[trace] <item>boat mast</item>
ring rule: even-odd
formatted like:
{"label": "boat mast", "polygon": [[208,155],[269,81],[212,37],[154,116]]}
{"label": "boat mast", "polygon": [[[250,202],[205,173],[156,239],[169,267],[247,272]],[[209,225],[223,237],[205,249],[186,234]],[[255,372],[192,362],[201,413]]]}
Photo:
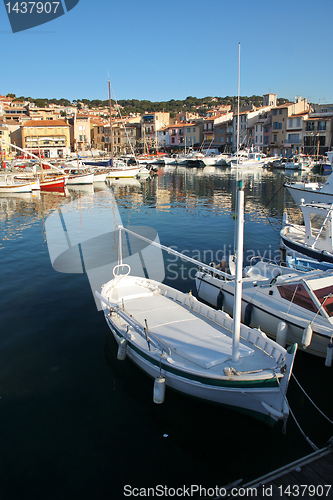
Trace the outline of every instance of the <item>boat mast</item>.
{"label": "boat mast", "polygon": [[109,94],[109,102],[110,120],[110,142],[111,162],[111,166],[113,166],[113,137],[112,126],[112,122],[111,103],[111,95],[110,80],[108,80]]}
{"label": "boat mast", "polygon": [[240,327],[241,319],[242,289],[242,279],[243,257],[244,226],[244,200],[243,181],[238,181],[237,192],[237,204],[238,208],[237,215],[237,228],[236,233],[237,237],[236,242],[236,253],[235,251],[236,260],[235,289],[233,315],[233,333],[232,356],[232,362],[238,362],[239,358]]}
{"label": "boat mast", "polygon": [[236,269],[235,276],[235,289],[233,315],[233,333],[232,356],[232,362],[238,362],[239,358],[240,327],[241,319],[242,287],[243,250],[244,230],[244,200],[243,181],[238,181],[239,149],[240,124],[239,121],[240,95],[240,42],[239,44],[238,78],[238,99],[237,122],[237,153],[236,176],[236,198],[235,202],[236,206],[236,217],[235,238],[236,242],[235,247]]}
{"label": "boat mast", "polygon": [[239,48],[238,69],[238,94],[237,115],[237,150],[236,175],[236,181],[238,181],[238,176],[239,156],[239,148],[240,130],[240,126],[239,122],[240,114],[240,42],[239,44]]}
{"label": "boat mast", "polygon": [[41,156],[41,154],[39,141],[39,137],[37,134],[37,140],[38,150],[40,165],[41,173],[41,177],[43,183],[44,181],[44,177],[43,166]]}

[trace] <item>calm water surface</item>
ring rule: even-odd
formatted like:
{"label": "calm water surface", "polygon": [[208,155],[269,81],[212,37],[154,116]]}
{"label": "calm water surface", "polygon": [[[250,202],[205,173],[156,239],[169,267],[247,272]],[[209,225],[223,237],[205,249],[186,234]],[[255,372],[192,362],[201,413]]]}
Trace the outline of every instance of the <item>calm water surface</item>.
{"label": "calm water surface", "polygon": [[[45,221],[52,211],[76,201],[79,221],[88,212],[97,226],[111,209],[107,201],[109,190],[113,191],[124,226],[148,226],[157,230],[161,242],[193,257],[209,262],[232,250],[234,242],[234,206],[235,174],[225,169],[189,169],[161,168],[154,179],[115,181],[111,187],[103,185],[92,191],[71,190],[66,196],[58,194],[40,194],[17,197],[1,196],[0,201],[1,322],[0,343],[0,409],[1,436],[0,499],[123,499],[124,484],[134,487],[152,487],[157,484],[173,487],[196,484],[208,487],[222,486],[239,479],[250,480],[311,452],[311,448],[290,417],[285,435],[241,414],[195,401],[167,391],[165,403],[159,406],[152,403],[152,382],[128,362],[117,362],[114,346],[102,313],[97,310],[86,274],[66,274],[57,272],[52,268],[46,240]],[[284,174],[258,171],[245,175],[245,259],[257,254],[273,258],[279,255],[279,233],[284,208],[294,220],[300,220],[300,212],[283,188]],[[324,367],[324,360],[297,353],[294,373],[307,391],[331,418],[332,370]],[[330,425],[311,406],[292,379],[288,395],[291,406],[303,430],[317,446],[323,446],[333,433]],[[164,256],[167,283],[184,291],[194,290],[194,267],[171,256]]]}

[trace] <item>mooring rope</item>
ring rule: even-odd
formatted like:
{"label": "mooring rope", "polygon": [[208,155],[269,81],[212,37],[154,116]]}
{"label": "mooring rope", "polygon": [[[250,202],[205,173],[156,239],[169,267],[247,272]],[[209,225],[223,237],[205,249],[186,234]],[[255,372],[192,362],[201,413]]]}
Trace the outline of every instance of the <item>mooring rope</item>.
{"label": "mooring rope", "polygon": [[319,412],[322,416],[328,420],[332,425],[333,423],[333,422],[328,416],[323,413],[320,409],[314,402],[306,392],[303,388],[299,382],[296,378],[294,374],[292,372],[292,375],[294,379],[302,391],[309,400],[313,405]]}

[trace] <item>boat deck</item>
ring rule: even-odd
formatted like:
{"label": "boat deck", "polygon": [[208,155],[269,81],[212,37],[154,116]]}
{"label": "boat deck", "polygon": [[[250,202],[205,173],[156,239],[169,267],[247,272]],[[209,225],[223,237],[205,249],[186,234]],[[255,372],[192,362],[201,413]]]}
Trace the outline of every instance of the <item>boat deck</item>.
{"label": "boat deck", "polygon": [[[189,303],[188,307],[176,299],[166,296],[159,290],[149,291],[146,287],[129,283],[130,285],[118,287],[115,292],[110,294],[110,301],[116,301],[123,307],[125,312],[137,321],[143,327],[148,326],[148,332],[159,338],[171,351],[174,359],[182,358],[205,370],[210,370],[214,372],[221,372],[221,364],[240,366],[242,371],[261,370],[261,378],[264,372],[269,378],[273,377],[271,369],[276,365],[276,360],[267,354],[265,369],[258,365],[258,359],[254,354],[256,347],[250,342],[241,340],[239,348],[240,358],[239,363],[232,363],[232,319],[224,313],[216,312],[215,318],[210,318],[193,309],[197,306],[205,311],[214,311],[199,302],[193,297],[189,297]],[[121,326],[126,327],[123,319]],[[194,307],[191,307],[191,300]]]}

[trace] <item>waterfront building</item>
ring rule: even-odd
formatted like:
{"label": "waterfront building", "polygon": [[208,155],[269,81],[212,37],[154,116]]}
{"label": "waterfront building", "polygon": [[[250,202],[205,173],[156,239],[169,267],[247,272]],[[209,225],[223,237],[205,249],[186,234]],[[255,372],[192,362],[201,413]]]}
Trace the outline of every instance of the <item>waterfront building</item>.
{"label": "waterfront building", "polygon": [[219,148],[220,152],[226,150],[231,151],[232,147],[232,136],[233,116],[233,112],[228,112],[219,120],[214,123],[214,147]]}
{"label": "waterfront building", "polygon": [[318,155],[324,155],[327,151],[332,149],[333,145],[332,132],[333,134],[333,104],[313,104],[308,115],[304,118],[303,127],[303,151],[305,154]]}
{"label": "waterfront building", "polygon": [[89,114],[85,113],[77,113],[69,120],[70,126],[70,138],[72,151],[76,150],[75,145],[76,143],[78,152],[84,153],[87,149],[91,148],[91,135],[90,118]]}
{"label": "waterfront building", "polygon": [[154,113],[146,113],[141,116],[141,132],[142,148],[144,153],[148,151],[148,149],[157,147],[157,140],[158,136],[157,132],[170,124],[170,112],[156,112]]}
{"label": "waterfront building", "polygon": [[284,154],[289,157],[295,154],[301,153],[303,146],[303,137],[304,121],[306,121],[308,116],[308,111],[303,112],[290,115],[286,121],[286,134],[284,142]]}
{"label": "waterfront building", "polygon": [[42,157],[47,158],[55,158],[64,157],[71,153],[70,136],[70,125],[64,120],[31,120],[26,122],[14,132],[12,132],[11,142],[32,153],[38,155],[40,151]]}
{"label": "waterfront building", "polygon": [[1,139],[7,143],[7,144],[0,142],[0,167],[2,166],[4,161],[11,158],[11,149],[8,143],[10,143],[10,133],[9,128],[5,122],[3,118],[0,118],[0,139]]}
{"label": "waterfront building", "polygon": [[[306,98],[298,97],[300,98],[296,98],[295,102],[288,102],[282,105],[273,107],[271,112],[272,114],[272,125],[271,148],[271,153],[274,155],[286,155],[286,149],[290,149],[289,144],[286,139],[287,123],[288,118],[292,116],[309,110],[309,105]],[[285,148],[286,143],[289,147]]]}

